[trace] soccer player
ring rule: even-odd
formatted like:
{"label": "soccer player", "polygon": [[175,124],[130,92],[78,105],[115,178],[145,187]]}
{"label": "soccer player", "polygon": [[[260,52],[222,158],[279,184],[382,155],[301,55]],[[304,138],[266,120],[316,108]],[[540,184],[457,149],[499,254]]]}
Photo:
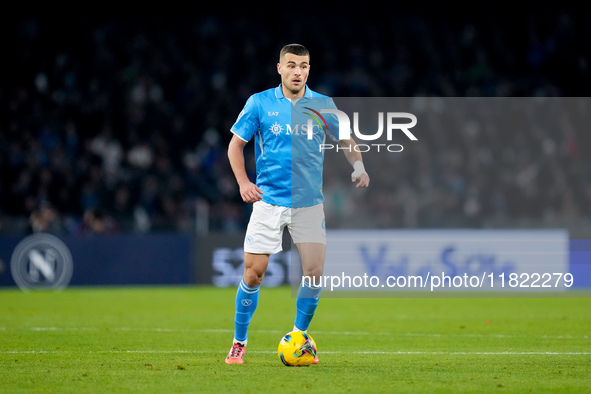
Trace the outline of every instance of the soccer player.
{"label": "soccer player", "polygon": [[[310,56],[307,48],[299,44],[288,44],[281,49],[277,69],[282,81],[279,86],[250,96],[232,128],[233,135],[228,148],[228,157],[244,203],[253,203],[253,210],[247,227],[244,244],[244,274],[237,290],[235,304],[235,328],[232,348],[225,360],[226,364],[243,363],[249,324],[258,304],[259,289],[269,262],[269,256],[282,250],[282,232],[287,227],[300,255],[303,276],[312,278],[312,282],[302,280],[296,299],[296,314],[293,331],[307,331],[316,310],[321,290],[319,284],[323,269],[326,247],[322,185],[322,175],[323,151],[316,146],[308,151],[296,166],[292,141],[307,141],[306,134],[289,133],[290,129],[292,110],[299,103],[328,97],[308,89],[307,82],[310,69]],[[358,188],[368,187],[370,181],[354,140],[351,138],[337,141],[348,161],[353,166],[352,179]],[[256,180],[254,184],[248,177],[245,169],[244,148],[254,135],[255,142]],[[303,194],[295,199],[292,163],[293,167],[306,173],[298,179],[309,181]],[[326,136],[315,130],[314,141],[322,142]]]}

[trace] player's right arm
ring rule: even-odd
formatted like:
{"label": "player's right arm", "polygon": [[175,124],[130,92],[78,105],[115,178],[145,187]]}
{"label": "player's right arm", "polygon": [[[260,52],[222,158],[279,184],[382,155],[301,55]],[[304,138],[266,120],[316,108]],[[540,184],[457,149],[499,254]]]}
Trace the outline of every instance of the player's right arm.
{"label": "player's right arm", "polygon": [[247,142],[234,134],[228,146],[228,158],[234,175],[239,186],[240,194],[244,202],[251,203],[261,200],[263,192],[253,183],[252,183],[248,177],[245,166],[244,152],[244,148]]}

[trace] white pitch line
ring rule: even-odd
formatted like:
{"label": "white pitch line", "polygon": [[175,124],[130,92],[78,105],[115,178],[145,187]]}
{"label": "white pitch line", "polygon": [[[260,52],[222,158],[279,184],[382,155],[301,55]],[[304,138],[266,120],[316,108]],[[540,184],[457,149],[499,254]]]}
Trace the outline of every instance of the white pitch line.
{"label": "white pitch line", "polygon": [[[433,351],[322,351],[321,354],[354,354],[361,355],[365,354],[390,355],[591,355],[591,352],[553,352],[547,351],[543,352],[539,351],[519,352],[455,352]],[[176,350],[118,350],[96,351],[72,351],[62,350],[56,351],[34,350],[25,351],[15,350],[10,351],[0,351],[0,354],[225,354],[225,351],[216,351],[212,350],[206,351]],[[249,351],[249,353],[266,354],[277,354],[273,351],[258,351]]]}
{"label": "white pitch line", "polygon": [[[355,331],[339,331],[331,330],[327,331],[319,330],[313,332],[318,335],[333,335],[356,336],[396,336],[445,338],[443,337],[482,338],[502,338],[507,339],[516,338],[545,339],[570,339],[583,340],[591,339],[589,335],[576,336],[572,335],[543,335],[533,336],[529,335],[473,333],[450,333],[446,334],[436,333],[419,333],[407,332],[403,333],[383,332]],[[189,333],[193,332],[216,333],[224,334],[233,332],[235,330],[222,328],[216,329],[166,328],[152,327],[58,327],[51,326],[47,327],[33,327],[25,328],[34,331],[100,331],[106,329],[113,331],[148,332],[177,333]],[[258,330],[254,329],[249,332],[268,334],[284,334],[279,330]],[[6,327],[0,327],[0,330],[6,330]]]}

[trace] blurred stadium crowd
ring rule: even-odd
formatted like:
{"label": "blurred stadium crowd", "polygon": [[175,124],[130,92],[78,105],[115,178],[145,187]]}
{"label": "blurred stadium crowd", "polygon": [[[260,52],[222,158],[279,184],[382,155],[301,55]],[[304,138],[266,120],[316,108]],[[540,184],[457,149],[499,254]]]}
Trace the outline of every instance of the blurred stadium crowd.
{"label": "blurred stadium crowd", "polygon": [[[0,232],[19,234],[34,231],[77,234],[166,231],[206,231],[243,232],[251,208],[241,201],[226,155],[230,127],[250,94],[279,84],[275,66],[281,45],[299,41],[311,50],[310,88],[329,95],[386,97],[437,96],[445,97],[590,96],[590,68],[591,12],[527,12],[435,15],[409,11],[382,15],[360,13],[348,19],[314,13],[289,26],[218,14],[137,19],[88,17],[70,20],[41,17],[18,18],[2,23],[5,59],[0,87]],[[450,227],[583,226],[591,219],[590,138],[579,131],[551,133],[537,137],[534,144],[519,135],[506,149],[497,169],[462,149],[446,149],[467,130],[457,130],[457,134],[433,142],[436,153],[425,147],[420,158],[393,163],[395,180],[390,201],[373,201],[365,210],[375,227],[435,228]],[[355,202],[349,196],[326,187],[327,202],[344,207],[339,214],[344,218]],[[346,226],[331,207],[332,227]],[[380,170],[367,168],[377,180]],[[541,146],[549,153],[540,159]],[[255,170],[249,155],[249,168]]]}

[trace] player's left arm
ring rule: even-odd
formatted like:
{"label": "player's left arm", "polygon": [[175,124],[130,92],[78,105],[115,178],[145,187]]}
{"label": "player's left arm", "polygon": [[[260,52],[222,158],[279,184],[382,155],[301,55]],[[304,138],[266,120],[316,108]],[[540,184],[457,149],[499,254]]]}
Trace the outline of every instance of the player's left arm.
{"label": "player's left arm", "polygon": [[351,137],[348,139],[338,141],[338,142],[344,153],[348,161],[353,167],[354,171],[351,175],[352,181],[353,182],[359,181],[356,186],[358,188],[365,188],[369,186],[370,180],[369,176],[366,171],[363,163],[361,151],[360,153],[358,149],[356,149],[357,145],[353,138]]}

